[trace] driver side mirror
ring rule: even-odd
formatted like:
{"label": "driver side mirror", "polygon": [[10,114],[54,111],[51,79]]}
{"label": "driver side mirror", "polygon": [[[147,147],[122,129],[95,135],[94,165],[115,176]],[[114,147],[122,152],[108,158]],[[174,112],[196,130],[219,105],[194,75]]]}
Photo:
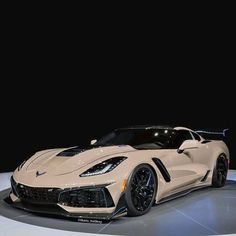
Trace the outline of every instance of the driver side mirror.
{"label": "driver side mirror", "polygon": [[199,141],[195,140],[185,140],[181,145],[177,151],[179,154],[183,153],[184,151],[190,149],[194,149],[198,148],[199,144]]}
{"label": "driver side mirror", "polygon": [[92,145],[96,143],[97,141],[97,139],[94,139],[90,141],[91,146]]}

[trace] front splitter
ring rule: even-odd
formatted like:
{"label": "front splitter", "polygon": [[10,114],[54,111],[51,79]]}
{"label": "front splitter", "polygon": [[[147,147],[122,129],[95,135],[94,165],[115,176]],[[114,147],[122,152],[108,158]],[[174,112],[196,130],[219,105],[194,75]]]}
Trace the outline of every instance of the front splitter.
{"label": "front splitter", "polygon": [[120,211],[118,212],[109,214],[105,213],[70,213],[66,211],[57,205],[48,204],[48,205],[31,204],[26,202],[18,201],[20,202],[13,202],[11,198],[7,196],[4,200],[7,204],[14,207],[28,212],[47,215],[51,215],[77,219],[78,221],[82,222],[99,223],[107,221],[109,221],[115,218],[123,215],[126,214],[126,208],[118,210]]}

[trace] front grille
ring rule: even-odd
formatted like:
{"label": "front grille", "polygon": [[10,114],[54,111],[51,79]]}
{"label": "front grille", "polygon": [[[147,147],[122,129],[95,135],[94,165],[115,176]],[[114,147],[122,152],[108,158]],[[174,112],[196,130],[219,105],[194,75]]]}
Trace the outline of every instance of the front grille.
{"label": "front grille", "polygon": [[103,207],[113,207],[114,203],[110,194],[108,190],[104,187],[93,187],[95,188],[83,189],[77,189],[65,191],[60,194],[59,201],[60,204],[72,207],[86,207],[90,208]]}
{"label": "front grille", "polygon": [[62,190],[58,188],[36,188],[27,186],[20,184],[16,184],[12,177],[12,182],[11,180],[12,185],[13,193],[17,195],[21,200],[32,203],[39,204],[56,204],[58,201],[59,192]]}
{"label": "front grille", "polygon": [[22,201],[34,204],[56,204],[58,203],[62,205],[73,207],[85,207],[92,208],[101,207],[114,207],[114,203],[110,194],[107,188],[103,186],[93,187],[80,188],[70,189],[48,188],[37,188],[26,186],[22,184],[15,182],[13,178],[11,178],[12,192],[22,200]]}

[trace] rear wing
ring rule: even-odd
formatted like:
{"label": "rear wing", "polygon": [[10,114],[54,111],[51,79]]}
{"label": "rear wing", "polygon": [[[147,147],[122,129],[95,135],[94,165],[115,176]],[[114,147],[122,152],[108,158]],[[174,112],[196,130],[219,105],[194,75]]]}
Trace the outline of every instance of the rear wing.
{"label": "rear wing", "polygon": [[224,140],[228,135],[229,131],[228,127],[227,129],[223,129],[222,131],[214,131],[200,130],[194,131],[197,133],[203,137],[203,138],[208,139],[217,139],[222,140],[222,139]]}

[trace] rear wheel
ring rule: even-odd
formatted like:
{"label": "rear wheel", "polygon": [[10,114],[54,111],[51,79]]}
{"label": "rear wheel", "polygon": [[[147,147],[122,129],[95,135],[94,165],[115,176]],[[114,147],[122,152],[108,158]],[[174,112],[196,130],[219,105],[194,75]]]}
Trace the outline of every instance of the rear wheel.
{"label": "rear wheel", "polygon": [[137,166],[131,175],[129,179],[126,194],[126,200],[128,212],[129,217],[130,216],[137,216],[142,215],[148,212],[154,203],[157,189],[157,183],[156,176],[153,170],[149,165],[143,164],[138,166]]}
{"label": "rear wheel", "polygon": [[228,164],[227,159],[224,154],[221,154],[217,159],[215,168],[213,172],[212,182],[212,186],[217,188],[222,187],[224,186],[226,181],[228,169]]}

